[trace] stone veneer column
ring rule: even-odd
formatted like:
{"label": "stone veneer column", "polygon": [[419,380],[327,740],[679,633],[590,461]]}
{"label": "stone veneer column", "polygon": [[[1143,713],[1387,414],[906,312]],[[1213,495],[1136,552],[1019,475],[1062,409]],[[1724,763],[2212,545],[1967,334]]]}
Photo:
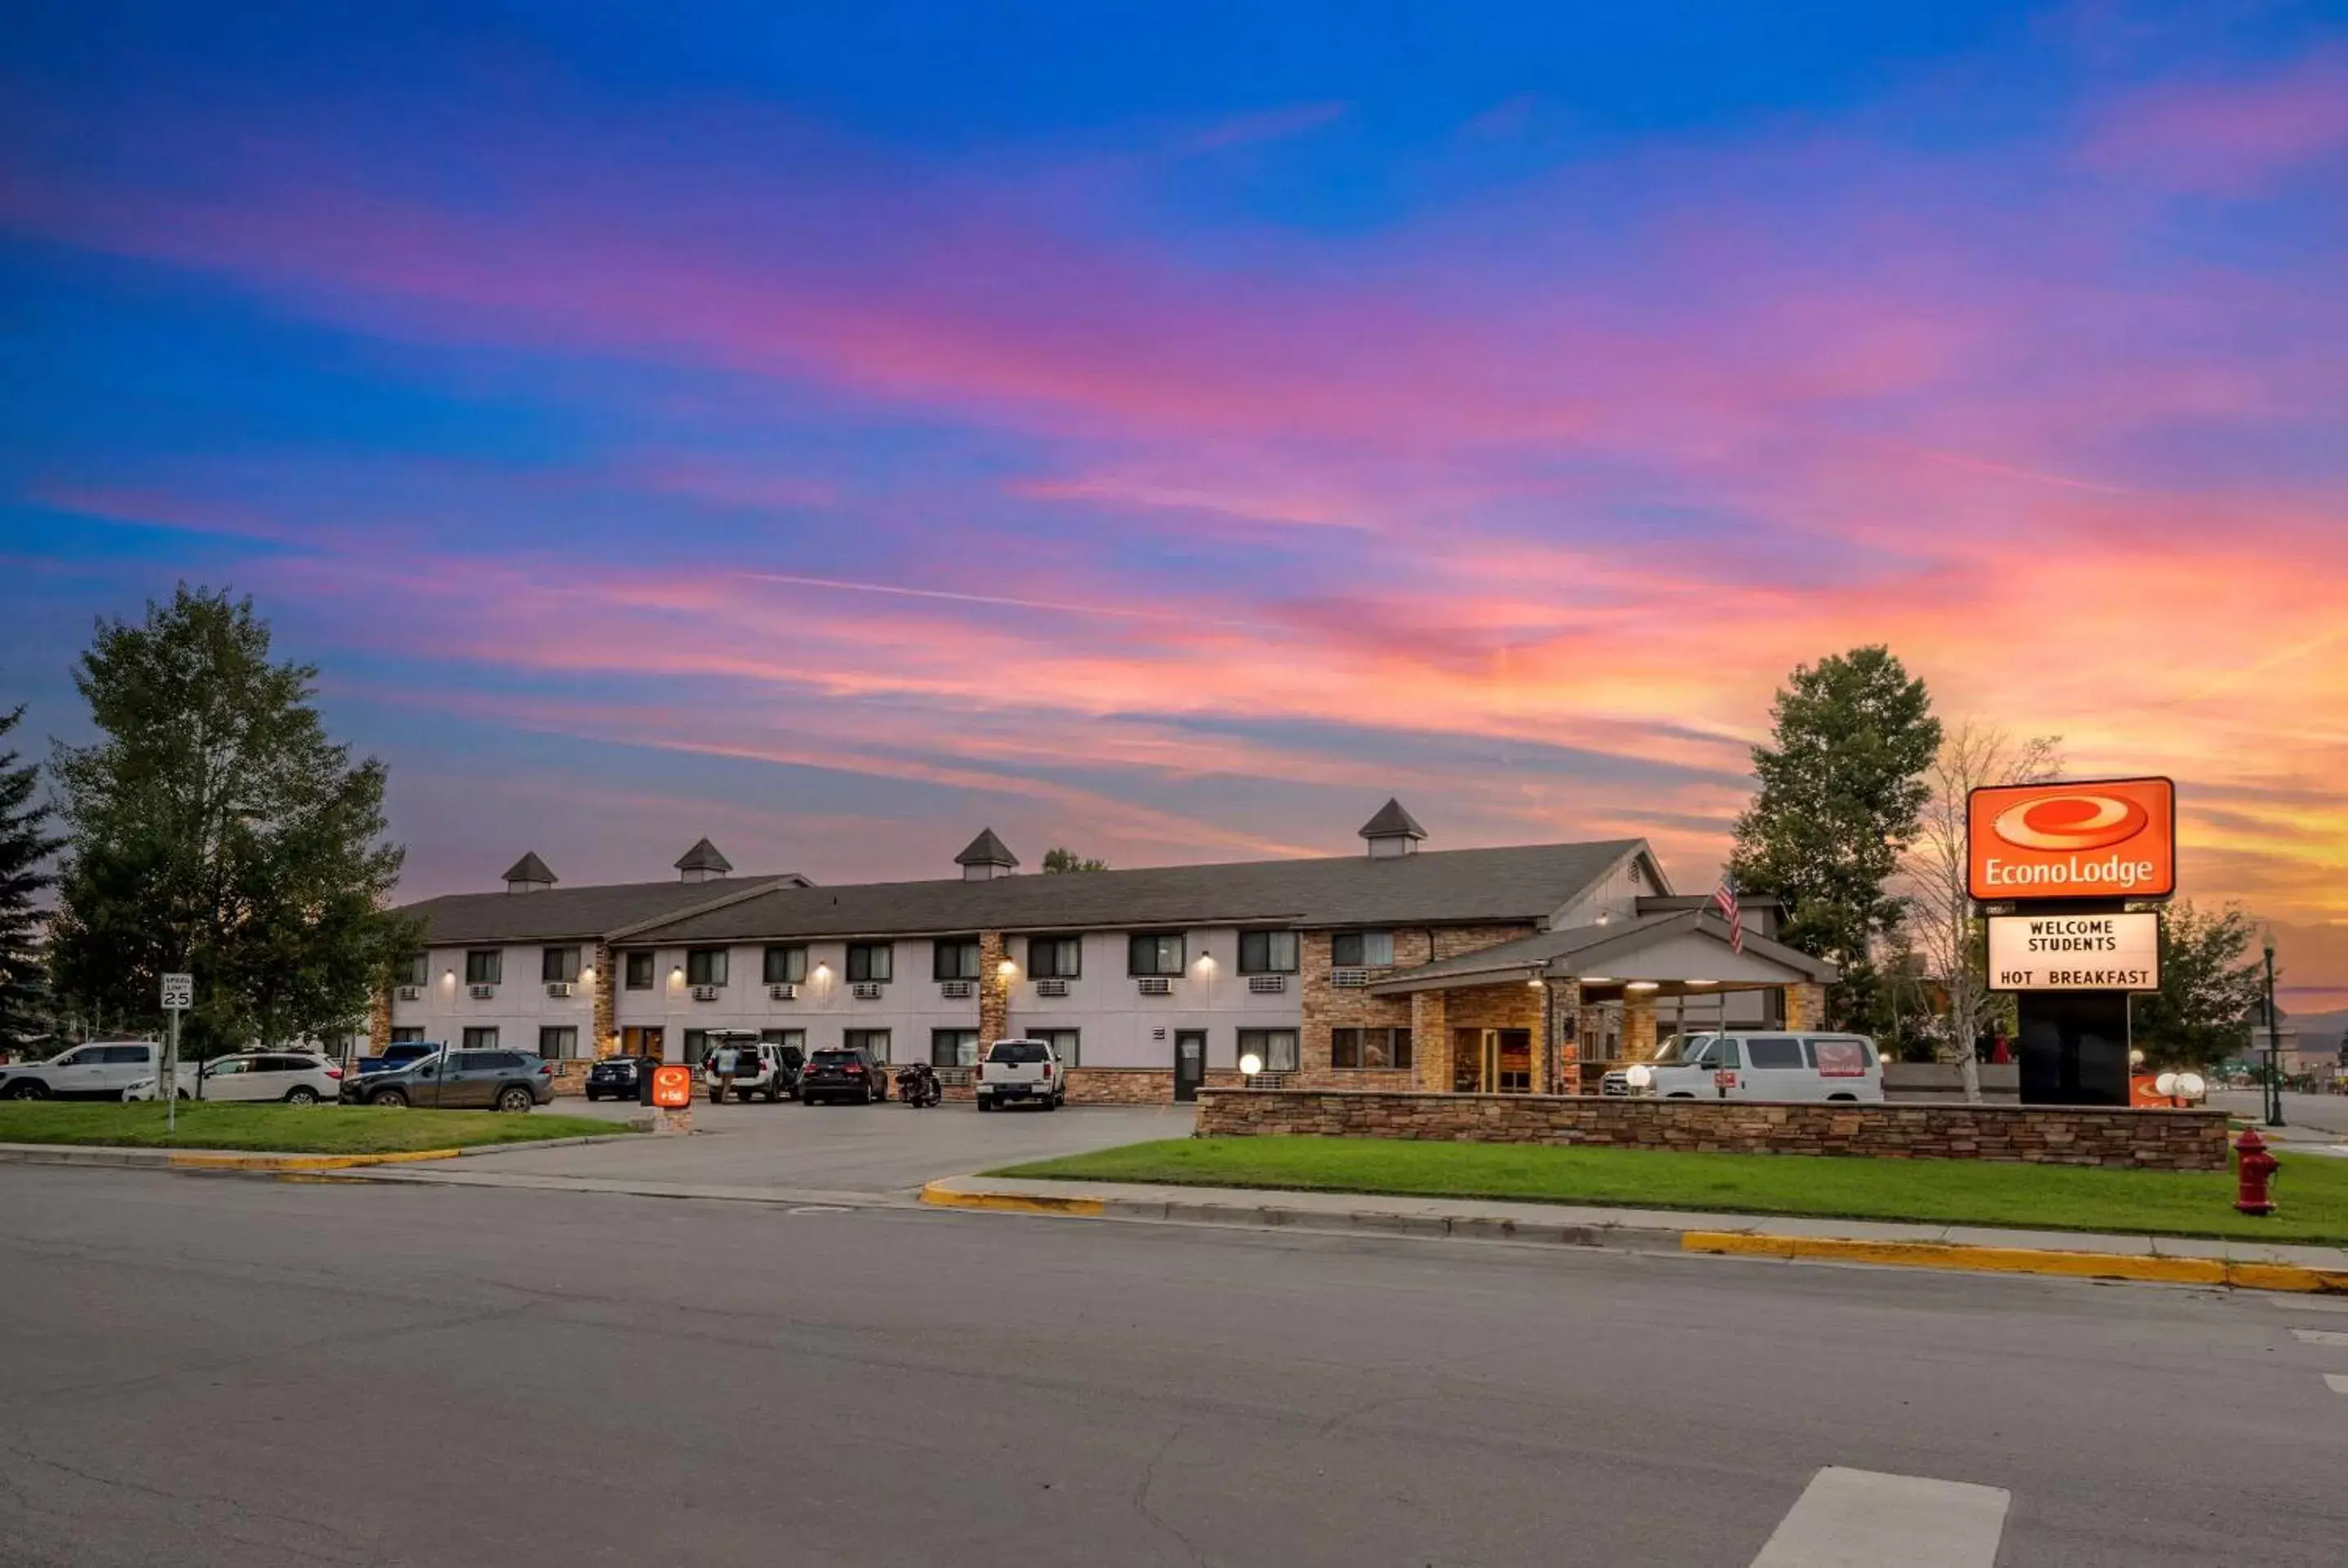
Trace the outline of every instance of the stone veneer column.
{"label": "stone veneer column", "polygon": [[371,1054],[381,1055],[390,1043],[392,1024],[392,993],[386,989],[379,989],[371,994],[367,1020],[367,1037]]}
{"label": "stone veneer column", "polygon": [[592,948],[592,966],[595,976],[592,996],[590,1053],[598,1058],[614,1054],[619,1049],[618,1032],[616,1028],[614,957],[609,946],[599,941]]}
{"label": "stone veneer column", "polygon": [[1622,1049],[1624,1059],[1632,1061],[1644,1061],[1653,1055],[1656,1045],[1656,1025],[1653,1000],[1651,993],[1625,994],[1623,1004]]}
{"label": "stone veneer column", "polygon": [[981,948],[979,987],[979,1049],[982,1058],[993,1044],[1008,1033],[1009,993],[1014,978],[1003,974],[1003,963],[1007,955],[1006,942],[999,931],[983,931],[978,936]]}
{"label": "stone veneer column", "polygon": [[1447,994],[1440,989],[1412,994],[1410,1020],[1415,1069],[1415,1088],[1421,1092],[1447,1091],[1450,1086],[1450,1039],[1447,1022]]}
{"label": "stone veneer column", "polygon": [[1824,987],[1813,984],[1806,984],[1784,988],[1786,1027],[1794,1030],[1824,1029],[1827,1021]]}

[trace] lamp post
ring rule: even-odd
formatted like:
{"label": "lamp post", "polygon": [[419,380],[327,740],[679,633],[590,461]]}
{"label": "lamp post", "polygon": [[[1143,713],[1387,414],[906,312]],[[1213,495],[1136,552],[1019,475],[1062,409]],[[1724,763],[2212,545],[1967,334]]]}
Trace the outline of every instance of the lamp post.
{"label": "lamp post", "polygon": [[2266,1126],[2279,1128],[2284,1125],[2280,1070],[2280,1039],[2275,1000],[2275,945],[2270,926],[2264,932],[2263,945],[2266,1027],[2268,1035],[2266,1083],[2267,1098]]}

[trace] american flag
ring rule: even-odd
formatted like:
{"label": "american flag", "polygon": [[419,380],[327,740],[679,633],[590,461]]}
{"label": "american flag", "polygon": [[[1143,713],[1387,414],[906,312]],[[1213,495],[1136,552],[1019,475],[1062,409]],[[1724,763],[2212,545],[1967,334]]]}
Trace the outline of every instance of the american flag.
{"label": "american flag", "polygon": [[1732,876],[1725,870],[1720,886],[1712,897],[1712,902],[1730,927],[1730,944],[1732,952],[1741,955],[1744,940],[1741,907]]}

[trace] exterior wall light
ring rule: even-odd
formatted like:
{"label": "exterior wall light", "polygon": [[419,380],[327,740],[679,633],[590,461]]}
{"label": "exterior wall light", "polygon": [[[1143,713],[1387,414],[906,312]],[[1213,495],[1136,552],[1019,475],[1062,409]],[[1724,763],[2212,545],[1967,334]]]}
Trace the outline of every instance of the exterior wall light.
{"label": "exterior wall light", "polygon": [[1659,983],[1649,980],[1627,981],[1625,989],[1632,991],[1651,992],[1659,989]]}
{"label": "exterior wall light", "polygon": [[456,979],[454,967],[444,969],[443,986],[453,989]]}
{"label": "exterior wall light", "polygon": [[1257,1054],[1251,1052],[1242,1056],[1238,1062],[1239,1069],[1242,1075],[1251,1077],[1260,1074],[1262,1070],[1262,1059]]}
{"label": "exterior wall light", "polygon": [[1202,952],[1196,961],[1196,967],[1203,970],[1211,971],[1215,965],[1215,961],[1210,954]]}
{"label": "exterior wall light", "polygon": [[1683,982],[1685,986],[1694,988],[1704,988],[1716,986],[1718,982],[1709,979],[1689,979]]}
{"label": "exterior wall light", "polygon": [[1586,985],[1606,985],[1615,983],[1612,977],[1600,976],[1587,976],[1581,977],[1580,983]]}
{"label": "exterior wall light", "polygon": [[1017,966],[1014,960],[1005,958],[998,963],[998,975],[1006,980],[1014,977],[1017,972]]}
{"label": "exterior wall light", "polygon": [[1542,988],[1544,984],[1542,977],[1536,975],[1528,979],[1526,983],[1529,988],[1538,989]]}
{"label": "exterior wall light", "polygon": [[685,968],[681,966],[674,966],[669,978],[669,983],[672,988],[682,987],[685,981]]}
{"label": "exterior wall light", "polygon": [[587,966],[582,968],[580,973],[580,979],[582,983],[592,986],[596,982],[597,972],[592,966]]}

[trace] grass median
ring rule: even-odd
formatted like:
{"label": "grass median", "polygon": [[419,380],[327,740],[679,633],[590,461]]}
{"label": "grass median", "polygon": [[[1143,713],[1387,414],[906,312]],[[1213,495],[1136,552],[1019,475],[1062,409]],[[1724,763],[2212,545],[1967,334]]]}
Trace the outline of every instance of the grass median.
{"label": "grass median", "polygon": [[179,1108],[176,1133],[166,1135],[164,1106],[157,1102],[129,1103],[0,1102],[0,1143],[120,1146],[324,1154],[372,1154],[535,1142],[559,1138],[621,1133],[631,1130],[608,1121],[542,1112],[513,1114],[485,1111],[427,1111],[332,1105],[301,1107],[273,1103],[238,1104],[185,1103]]}
{"label": "grass median", "polygon": [[1563,1204],[2348,1245],[2348,1158],[2286,1154],[2275,1194],[2281,1212],[2263,1221],[2235,1213],[2231,1174],[2197,1174],[1952,1161],[1711,1153],[1292,1136],[1171,1140],[1139,1143],[995,1170],[997,1176],[1560,1203]]}

